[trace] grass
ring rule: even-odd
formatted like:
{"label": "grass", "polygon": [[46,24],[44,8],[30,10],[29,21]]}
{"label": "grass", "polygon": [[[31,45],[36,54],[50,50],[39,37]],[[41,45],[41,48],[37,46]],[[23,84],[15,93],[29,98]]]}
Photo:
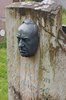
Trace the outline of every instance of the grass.
{"label": "grass", "polygon": [[[7,75],[7,69],[6,56],[6,44],[5,40],[1,42],[0,45],[0,100],[8,100],[8,88]],[[62,23],[65,24],[66,24],[66,11],[64,10],[63,10]]]}
{"label": "grass", "polygon": [[7,70],[6,57],[6,44],[5,40],[1,42],[0,45],[0,100],[8,100],[8,88],[7,75]]}

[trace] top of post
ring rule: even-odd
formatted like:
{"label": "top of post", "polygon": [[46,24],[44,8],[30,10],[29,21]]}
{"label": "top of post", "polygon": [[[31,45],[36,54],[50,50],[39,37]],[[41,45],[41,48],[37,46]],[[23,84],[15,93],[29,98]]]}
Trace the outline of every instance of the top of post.
{"label": "top of post", "polygon": [[[48,0],[45,0],[45,2],[44,1],[40,2],[30,2],[32,1],[26,2],[15,2],[7,6],[6,8],[22,8],[33,9],[39,11],[37,10],[49,12],[53,11],[53,12],[58,10],[61,6],[54,2],[46,2]],[[50,0],[50,1],[51,1],[52,0]]]}

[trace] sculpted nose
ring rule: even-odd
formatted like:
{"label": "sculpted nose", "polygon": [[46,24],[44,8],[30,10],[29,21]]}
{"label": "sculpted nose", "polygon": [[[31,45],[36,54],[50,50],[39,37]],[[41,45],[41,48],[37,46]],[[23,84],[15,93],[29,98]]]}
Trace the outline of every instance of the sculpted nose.
{"label": "sculpted nose", "polygon": [[23,44],[22,38],[19,42],[19,48],[25,47],[24,46],[24,42]]}

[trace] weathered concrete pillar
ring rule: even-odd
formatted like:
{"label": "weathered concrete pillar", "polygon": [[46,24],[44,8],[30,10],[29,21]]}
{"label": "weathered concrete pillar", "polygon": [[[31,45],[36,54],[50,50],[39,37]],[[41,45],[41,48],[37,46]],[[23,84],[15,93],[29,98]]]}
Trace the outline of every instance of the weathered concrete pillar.
{"label": "weathered concrete pillar", "polygon": [[[8,6],[6,10],[6,23],[7,41],[7,45],[8,63],[8,73],[9,91],[9,100],[65,100],[66,98],[66,59],[66,54],[62,49],[58,41],[63,39],[59,39],[59,30],[61,27],[61,7],[56,4],[50,4],[52,5],[37,3],[33,3],[35,2],[29,3],[22,2],[20,3],[14,3]],[[40,45],[37,52],[35,56],[31,57],[22,57],[19,52],[18,47],[17,34],[18,28],[21,24],[26,18],[29,18],[33,20],[38,25],[40,32]]]}

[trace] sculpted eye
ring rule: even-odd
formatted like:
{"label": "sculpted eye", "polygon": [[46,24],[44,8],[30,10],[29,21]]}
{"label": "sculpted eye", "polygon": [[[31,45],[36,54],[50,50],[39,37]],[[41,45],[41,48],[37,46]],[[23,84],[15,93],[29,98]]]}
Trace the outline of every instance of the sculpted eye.
{"label": "sculpted eye", "polygon": [[22,40],[26,42],[30,41],[30,39],[28,38],[22,38]]}
{"label": "sculpted eye", "polygon": [[20,37],[16,37],[18,38],[18,44],[20,40]]}

